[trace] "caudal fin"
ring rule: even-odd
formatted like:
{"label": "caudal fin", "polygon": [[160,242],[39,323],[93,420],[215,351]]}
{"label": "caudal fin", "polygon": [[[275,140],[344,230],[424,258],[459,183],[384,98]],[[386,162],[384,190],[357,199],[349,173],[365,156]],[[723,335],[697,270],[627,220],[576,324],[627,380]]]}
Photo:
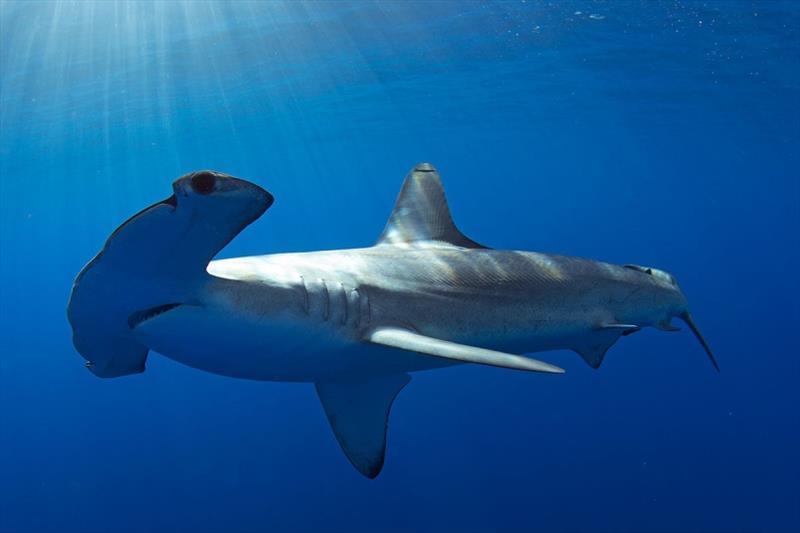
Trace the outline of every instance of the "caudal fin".
{"label": "caudal fin", "polygon": [[717,372],[720,372],[718,364],[708,344],[695,324],[689,312],[685,311],[678,316],[686,323],[702,346],[706,352],[711,363]]}

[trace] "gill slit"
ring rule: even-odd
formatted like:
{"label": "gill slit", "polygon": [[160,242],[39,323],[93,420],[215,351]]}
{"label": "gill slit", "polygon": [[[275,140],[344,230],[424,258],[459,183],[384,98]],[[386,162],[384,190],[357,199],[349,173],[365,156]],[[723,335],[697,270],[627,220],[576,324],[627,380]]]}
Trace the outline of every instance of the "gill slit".
{"label": "gill slit", "polygon": [[361,320],[361,300],[360,293],[358,288],[351,289],[347,304],[352,305],[353,309],[354,320],[354,324],[353,324],[356,329],[360,326]]}
{"label": "gill slit", "polygon": [[303,291],[303,298],[304,296],[303,307],[304,311],[307,316],[310,314],[310,305],[308,289],[303,275],[299,274]]}
{"label": "gill slit", "polygon": [[328,321],[330,314],[330,295],[328,287],[324,278],[320,278],[321,285],[324,292],[324,303],[323,320]]}
{"label": "gill slit", "polygon": [[367,313],[366,320],[366,325],[367,325],[371,324],[372,320],[371,311],[371,303],[369,298],[369,294],[365,291],[364,295]]}
{"label": "gill slit", "polygon": [[341,325],[346,325],[348,318],[348,297],[346,288],[342,282],[338,282],[341,294],[341,298],[343,306],[343,310],[341,322]]}

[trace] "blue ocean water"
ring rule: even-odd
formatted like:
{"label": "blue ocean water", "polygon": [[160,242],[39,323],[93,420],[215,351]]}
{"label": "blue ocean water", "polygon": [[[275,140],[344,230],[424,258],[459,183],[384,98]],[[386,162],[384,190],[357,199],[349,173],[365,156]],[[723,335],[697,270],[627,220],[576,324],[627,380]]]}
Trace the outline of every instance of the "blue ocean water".
{"label": "blue ocean water", "polygon": [[[446,2],[1,1],[0,25],[0,531],[98,531],[800,531],[800,367],[796,336],[800,315],[800,4],[793,2],[578,1]],[[472,365],[416,374],[393,406],[385,471],[373,482],[362,478],[341,454],[311,385],[242,381],[206,374],[152,353],[145,374],[104,381],[89,374],[72,346],[65,308],[73,278],[118,224],[143,207],[169,195],[172,179],[195,169],[212,168],[254,181],[275,194],[274,208],[225,248],[219,257],[370,245],[381,231],[406,172],[419,161],[430,161],[441,171],[455,220],[468,236],[494,247],[543,251],[661,267],[677,276],[723,370],[716,375],[692,335],[648,331],[619,341],[597,372],[569,351],[539,355],[567,369],[565,376],[535,375]]]}

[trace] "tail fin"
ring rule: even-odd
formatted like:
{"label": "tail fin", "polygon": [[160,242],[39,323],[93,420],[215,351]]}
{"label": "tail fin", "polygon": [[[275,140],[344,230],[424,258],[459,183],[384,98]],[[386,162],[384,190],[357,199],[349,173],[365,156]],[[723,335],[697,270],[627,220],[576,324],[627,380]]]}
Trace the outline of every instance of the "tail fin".
{"label": "tail fin", "polygon": [[716,360],[709,346],[695,324],[689,312],[685,311],[678,316],[686,323],[702,346],[706,352],[711,363],[717,372],[721,372]]}

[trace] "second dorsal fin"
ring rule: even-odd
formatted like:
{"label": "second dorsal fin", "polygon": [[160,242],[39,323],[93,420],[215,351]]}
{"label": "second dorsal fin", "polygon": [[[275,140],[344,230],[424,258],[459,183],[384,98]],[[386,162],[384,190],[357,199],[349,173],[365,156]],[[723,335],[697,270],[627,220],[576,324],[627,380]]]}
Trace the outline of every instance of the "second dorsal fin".
{"label": "second dorsal fin", "polygon": [[439,174],[433,166],[428,163],[420,163],[407,175],[392,213],[383,232],[378,240],[377,244],[404,244],[428,242],[442,244],[446,244],[468,248],[486,248],[461,233],[452,220]]}

